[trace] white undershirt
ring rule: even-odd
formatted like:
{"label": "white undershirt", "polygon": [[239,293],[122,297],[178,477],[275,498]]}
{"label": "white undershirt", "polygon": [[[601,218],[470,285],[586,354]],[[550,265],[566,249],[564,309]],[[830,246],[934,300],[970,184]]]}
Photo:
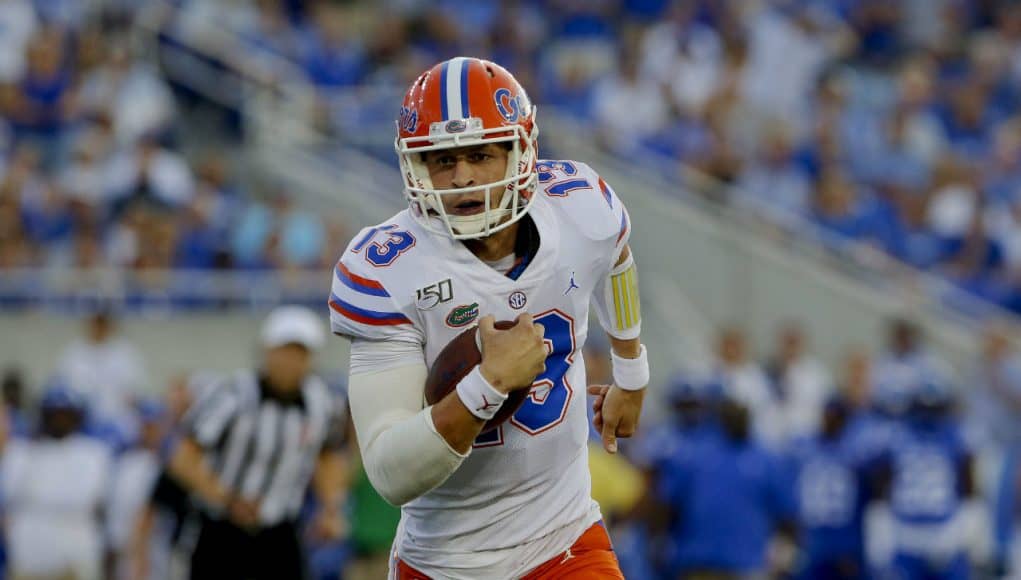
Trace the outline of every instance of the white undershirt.
{"label": "white undershirt", "polygon": [[505,274],[513,268],[516,258],[516,254],[512,253],[504,257],[494,261],[487,261],[483,260],[483,262],[495,270]]}

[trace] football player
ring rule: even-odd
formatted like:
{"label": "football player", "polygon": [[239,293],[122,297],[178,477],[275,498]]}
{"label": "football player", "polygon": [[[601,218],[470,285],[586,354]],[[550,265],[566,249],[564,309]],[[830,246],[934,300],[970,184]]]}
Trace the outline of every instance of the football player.
{"label": "football player", "polygon": [[867,577],[863,531],[865,510],[868,498],[867,471],[853,435],[847,426],[854,420],[850,405],[841,398],[833,398],[824,405],[819,435],[794,441],[792,452],[796,473],[795,481],[802,549],[797,577],[807,579],[817,578],[848,579]]}
{"label": "football player", "polygon": [[892,568],[901,578],[965,579],[971,577],[971,561],[984,564],[989,552],[989,530],[991,526],[984,503],[980,497],[975,474],[974,457],[964,440],[959,424],[953,414],[954,400],[949,388],[937,381],[929,381],[912,390],[906,415],[906,426],[891,440],[889,448],[874,469],[875,486],[880,496],[888,499],[893,541]]}
{"label": "football player", "polygon": [[[591,499],[587,455],[586,381],[582,351],[592,305],[611,341],[614,385],[588,387],[595,396],[595,423],[607,452],[616,452],[616,438],[630,436],[636,429],[649,373],[645,349],[639,341],[640,315],[635,260],[627,244],[631,226],[627,212],[612,188],[583,162],[538,160],[536,112],[524,89],[506,69],[486,60],[458,57],[433,66],[411,85],[400,111],[396,144],[408,208],[382,223],[357,233],[335,268],[329,305],[333,332],[351,338],[350,405],[368,478],[384,498],[403,509],[391,563],[391,578],[622,578],[596,503]],[[477,322],[483,360],[443,400],[424,408],[422,395],[428,369],[447,342]],[[483,434],[482,427],[516,388],[530,389],[527,399],[508,422]],[[495,320],[516,319],[513,329],[495,330]]]}
{"label": "football player", "polygon": [[792,550],[776,548],[791,544],[796,510],[785,462],[755,438],[751,413],[744,404],[734,399],[724,398],[716,405],[715,420],[719,427],[695,439],[668,458],[658,473],[656,492],[663,512],[668,515],[669,533],[666,567],[669,573],[662,577],[692,579],[740,579],[784,577]]}

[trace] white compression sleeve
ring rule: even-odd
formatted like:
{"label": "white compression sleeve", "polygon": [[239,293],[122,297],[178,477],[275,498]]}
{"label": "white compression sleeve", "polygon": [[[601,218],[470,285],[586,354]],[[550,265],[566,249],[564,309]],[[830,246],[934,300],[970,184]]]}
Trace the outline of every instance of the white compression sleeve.
{"label": "white compression sleeve", "polygon": [[[351,375],[349,381],[349,402],[365,469],[370,481],[385,500],[394,505],[401,505],[424,494],[444,482],[460,465],[467,456],[458,454],[436,430],[431,417],[431,407],[423,408],[423,387],[428,372],[423,361],[412,364]],[[358,357],[362,362],[361,368],[367,368],[364,364],[383,343],[355,340],[352,344],[352,358]],[[381,348],[383,356],[393,356],[385,347]]]}
{"label": "white compression sleeve", "polygon": [[391,340],[383,341],[373,341],[361,339],[354,339],[351,346],[349,367],[351,375],[375,372],[405,366],[418,364],[425,365],[423,349],[421,343],[408,341]]}

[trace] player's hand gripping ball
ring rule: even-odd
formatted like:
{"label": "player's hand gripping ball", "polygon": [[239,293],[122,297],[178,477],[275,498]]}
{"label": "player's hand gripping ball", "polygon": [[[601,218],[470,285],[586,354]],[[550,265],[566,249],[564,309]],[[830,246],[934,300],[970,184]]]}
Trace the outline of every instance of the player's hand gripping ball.
{"label": "player's hand gripping ball", "polygon": [[[436,404],[449,393],[455,390],[457,385],[474,367],[482,362],[482,355],[477,325],[463,332],[450,341],[438,355],[429,372],[425,386],[425,397],[428,405]],[[524,402],[531,389],[521,388],[510,392],[507,399],[493,418],[487,421],[481,432],[485,433],[495,428],[510,418]],[[498,330],[505,330],[515,327],[516,321],[497,321],[494,326]]]}

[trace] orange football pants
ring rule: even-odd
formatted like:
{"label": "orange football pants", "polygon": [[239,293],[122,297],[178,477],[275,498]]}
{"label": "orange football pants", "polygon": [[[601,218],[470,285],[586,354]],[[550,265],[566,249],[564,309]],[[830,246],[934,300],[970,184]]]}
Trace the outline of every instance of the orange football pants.
{"label": "orange football pants", "polygon": [[[598,522],[585,531],[569,549],[530,571],[522,580],[580,580],[584,579],[609,580],[624,580],[611,544],[610,539],[603,524]],[[397,580],[431,580],[429,577],[408,565],[403,560],[397,559]]]}

